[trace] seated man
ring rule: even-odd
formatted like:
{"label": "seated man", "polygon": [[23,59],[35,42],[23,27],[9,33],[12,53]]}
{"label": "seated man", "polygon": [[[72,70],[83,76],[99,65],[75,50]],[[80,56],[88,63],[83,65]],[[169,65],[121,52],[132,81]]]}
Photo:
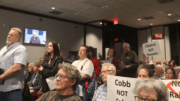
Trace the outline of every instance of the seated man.
{"label": "seated man", "polygon": [[109,63],[104,63],[103,65],[102,63],[102,68],[100,74],[102,78],[102,81],[105,83],[98,87],[98,88],[95,92],[94,96],[93,97],[92,101],[107,101],[107,75],[116,75],[116,68],[113,64]]}
{"label": "seated man", "polygon": [[165,79],[163,67],[162,65],[156,65],[154,71],[155,69],[155,73],[153,77],[155,79],[165,80],[163,79]]}
{"label": "seated man", "polygon": [[32,37],[30,39],[30,43],[39,44],[40,44],[40,40],[38,36],[37,37],[35,32]]}
{"label": "seated man", "polygon": [[169,61],[169,68],[174,68],[175,70],[176,66],[176,62],[174,60],[170,60],[172,61]]}
{"label": "seated man", "polygon": [[82,101],[80,97],[75,94],[74,91],[75,90],[77,85],[79,84],[81,77],[80,72],[76,69],[77,68],[68,63],[62,63],[64,64],[59,64],[59,66],[58,66],[60,69],[56,75],[55,77],[57,78],[56,81],[55,91],[50,91],[42,95],[37,101]]}
{"label": "seated man", "polygon": [[67,60],[70,61],[72,61],[72,63],[75,59],[74,55],[73,57],[71,50],[70,52],[69,50]]}
{"label": "seated man", "polygon": [[157,64],[161,65],[161,61],[159,60],[157,60],[155,64],[155,65],[159,65]]}
{"label": "seated man", "polygon": [[135,98],[136,100],[134,101],[168,101],[168,95],[167,91],[168,91],[166,86],[161,80],[147,79],[143,79],[145,80],[140,80],[136,82],[134,90],[134,94],[136,95]]}

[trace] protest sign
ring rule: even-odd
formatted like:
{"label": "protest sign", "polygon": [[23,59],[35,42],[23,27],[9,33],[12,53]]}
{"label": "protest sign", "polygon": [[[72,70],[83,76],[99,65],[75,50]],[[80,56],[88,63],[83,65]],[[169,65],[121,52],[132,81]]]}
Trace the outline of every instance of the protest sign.
{"label": "protest sign", "polygon": [[[108,101],[135,101],[135,96],[136,96],[133,92],[133,90],[135,87],[136,82],[142,79],[133,78],[123,77],[108,75],[107,80],[108,81],[107,84],[107,95]],[[160,80],[166,85],[167,89],[168,97],[169,101],[180,101],[180,81],[176,80]]]}
{"label": "protest sign", "polygon": [[158,41],[153,41],[155,42],[151,42],[143,44],[143,53],[147,56],[160,55],[161,55],[161,52]]}

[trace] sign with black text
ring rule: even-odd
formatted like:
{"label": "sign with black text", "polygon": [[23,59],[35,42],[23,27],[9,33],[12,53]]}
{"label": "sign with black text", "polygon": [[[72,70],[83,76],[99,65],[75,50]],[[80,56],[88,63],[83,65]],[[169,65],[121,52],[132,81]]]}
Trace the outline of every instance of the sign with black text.
{"label": "sign with black text", "polygon": [[160,55],[161,55],[161,52],[158,41],[153,41],[155,42],[151,42],[143,44],[143,53],[147,56]]}
{"label": "sign with black text", "polygon": [[[133,78],[123,77],[108,75],[107,80],[108,81],[107,84],[107,97],[108,101],[135,101],[135,96],[136,96],[133,92],[133,90],[135,87],[136,82],[142,79]],[[167,101],[180,101],[180,81],[174,79],[172,80],[160,80],[166,85],[167,89],[167,93],[168,93],[167,95],[169,100]]]}

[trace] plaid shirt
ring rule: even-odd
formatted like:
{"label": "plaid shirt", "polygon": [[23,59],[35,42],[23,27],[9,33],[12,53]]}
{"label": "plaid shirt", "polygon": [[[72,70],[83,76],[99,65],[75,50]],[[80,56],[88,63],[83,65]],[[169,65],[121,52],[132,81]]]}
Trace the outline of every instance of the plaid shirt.
{"label": "plaid shirt", "polygon": [[107,101],[107,85],[105,83],[103,84],[99,87],[98,88],[95,92],[94,96],[93,97],[92,101]]}

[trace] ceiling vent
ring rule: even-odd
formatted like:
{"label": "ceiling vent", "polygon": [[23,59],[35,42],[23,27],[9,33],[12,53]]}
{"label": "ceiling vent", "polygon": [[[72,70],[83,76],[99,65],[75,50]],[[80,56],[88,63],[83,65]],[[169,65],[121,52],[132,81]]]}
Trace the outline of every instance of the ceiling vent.
{"label": "ceiling vent", "polygon": [[62,12],[56,11],[55,10],[48,13],[50,13],[56,15],[62,14]]}
{"label": "ceiling vent", "polygon": [[150,16],[146,17],[143,17],[143,19],[148,20],[154,19],[154,17]]}
{"label": "ceiling vent", "polygon": [[160,4],[169,3],[170,2],[174,2],[174,0],[157,0]]}

